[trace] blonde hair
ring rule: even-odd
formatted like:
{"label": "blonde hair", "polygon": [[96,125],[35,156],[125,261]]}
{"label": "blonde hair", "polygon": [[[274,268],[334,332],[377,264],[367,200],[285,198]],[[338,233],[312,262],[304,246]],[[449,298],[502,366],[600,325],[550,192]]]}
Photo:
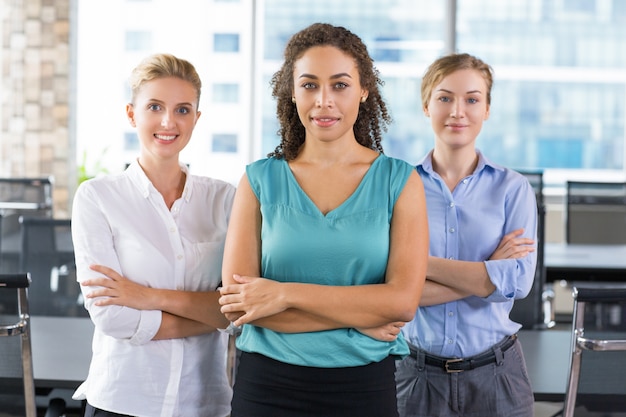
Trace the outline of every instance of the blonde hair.
{"label": "blonde hair", "polygon": [[480,59],[467,53],[457,53],[444,56],[434,61],[427,69],[422,79],[421,88],[422,108],[427,108],[434,88],[441,83],[442,80],[450,74],[459,70],[469,69],[479,71],[486,82],[487,92],[486,96],[488,105],[491,105],[491,92],[493,84],[493,68]]}
{"label": "blonde hair", "polygon": [[194,66],[188,61],[174,56],[170,54],[162,53],[149,56],[145,58],[133,69],[129,80],[131,92],[131,103],[134,103],[136,97],[145,83],[156,79],[168,77],[175,77],[189,82],[196,90],[198,103],[199,104],[201,89],[201,80]]}

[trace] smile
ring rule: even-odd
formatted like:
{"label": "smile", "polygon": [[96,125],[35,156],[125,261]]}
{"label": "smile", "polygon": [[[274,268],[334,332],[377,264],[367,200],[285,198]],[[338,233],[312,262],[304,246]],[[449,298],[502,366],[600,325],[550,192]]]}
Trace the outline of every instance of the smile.
{"label": "smile", "polygon": [[320,118],[313,118],[313,122],[317,125],[321,127],[327,127],[331,126],[336,123],[339,119],[335,118],[332,118],[322,117]]}
{"label": "smile", "polygon": [[158,140],[170,141],[174,140],[177,136],[178,135],[164,135],[156,134],[154,135]]}

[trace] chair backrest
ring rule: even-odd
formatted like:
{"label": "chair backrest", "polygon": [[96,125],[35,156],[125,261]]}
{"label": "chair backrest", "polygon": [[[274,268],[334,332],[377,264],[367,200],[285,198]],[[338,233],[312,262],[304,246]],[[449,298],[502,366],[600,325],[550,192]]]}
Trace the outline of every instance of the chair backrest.
{"label": "chair backrest", "polygon": [[23,215],[34,217],[53,217],[53,189],[54,181],[52,176],[40,178],[0,178],[0,272],[9,273],[18,272],[18,257],[20,228],[19,217]]}
{"label": "chair backrest", "polygon": [[543,304],[543,296],[546,279],[546,271],[544,263],[545,229],[544,181],[542,171],[529,171],[519,170],[519,172],[526,177],[535,192],[535,196],[537,205],[537,262],[534,282],[530,292],[526,298],[515,301],[510,316],[511,319],[521,324],[526,329],[540,328],[546,326]]}
{"label": "chair backrest", "polygon": [[[35,208],[47,209],[51,208],[53,204],[53,198],[52,194],[54,181],[52,176],[48,177],[36,178],[0,178],[0,202],[7,203],[14,203],[15,208],[29,207]],[[12,204],[7,204],[5,208],[11,208]]]}
{"label": "chair backrest", "polygon": [[75,278],[75,263],[73,247],[71,236],[71,220],[21,216],[20,220],[22,248],[20,254],[20,272],[29,272],[32,280],[30,291],[31,311],[38,315],[83,316],[87,315],[80,301],[80,288]]}
{"label": "chair backrest", "polygon": [[626,372],[626,313],[626,284],[614,285],[586,283],[575,285],[573,289],[574,305],[572,319],[572,338],[570,355],[570,367],[563,413],[563,417],[573,417],[575,407],[584,407],[590,411],[623,411],[626,407],[626,384],[623,379]]}
{"label": "chair backrest", "polygon": [[[0,274],[0,293],[2,293],[2,311],[0,311],[0,358],[0,394],[0,409],[8,411],[25,412],[27,417],[37,417],[30,331],[30,320],[28,296],[28,290],[30,278],[27,274]],[[13,310],[11,306],[17,307]]]}
{"label": "chair backrest", "polygon": [[626,244],[626,182],[594,182],[568,181],[566,195],[566,243],[597,244]]}

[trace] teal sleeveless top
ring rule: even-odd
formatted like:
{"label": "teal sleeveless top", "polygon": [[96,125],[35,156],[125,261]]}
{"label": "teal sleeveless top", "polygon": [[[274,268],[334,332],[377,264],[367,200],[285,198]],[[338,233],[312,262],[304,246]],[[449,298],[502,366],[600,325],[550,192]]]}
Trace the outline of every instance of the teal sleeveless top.
{"label": "teal sleeveless top", "polygon": [[[354,193],[338,207],[324,215],[300,187],[284,159],[269,158],[256,161],[246,167],[247,177],[252,189],[259,201],[262,217],[261,239],[262,243],[261,276],[281,282],[287,281],[328,285],[355,285],[384,283],[390,244],[390,225],[394,205],[414,168],[406,162],[380,154],[372,164]],[[359,366],[381,361],[391,354],[400,358],[409,354],[408,345],[401,335],[393,342],[382,342],[364,335],[352,328],[303,333],[282,333],[248,324],[243,326],[242,334],[237,338],[237,347],[243,351],[259,353],[282,362],[296,365],[329,368]]]}

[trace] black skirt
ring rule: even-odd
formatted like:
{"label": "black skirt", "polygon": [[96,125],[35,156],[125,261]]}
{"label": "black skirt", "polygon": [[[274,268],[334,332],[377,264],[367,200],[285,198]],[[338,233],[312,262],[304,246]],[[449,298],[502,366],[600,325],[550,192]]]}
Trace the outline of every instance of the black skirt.
{"label": "black skirt", "polygon": [[335,368],[308,367],[286,364],[258,354],[242,352],[237,371],[233,397],[231,417],[318,417],[345,416],[374,417],[398,417],[394,374],[395,370],[395,359],[391,356],[379,362],[357,367]]}

